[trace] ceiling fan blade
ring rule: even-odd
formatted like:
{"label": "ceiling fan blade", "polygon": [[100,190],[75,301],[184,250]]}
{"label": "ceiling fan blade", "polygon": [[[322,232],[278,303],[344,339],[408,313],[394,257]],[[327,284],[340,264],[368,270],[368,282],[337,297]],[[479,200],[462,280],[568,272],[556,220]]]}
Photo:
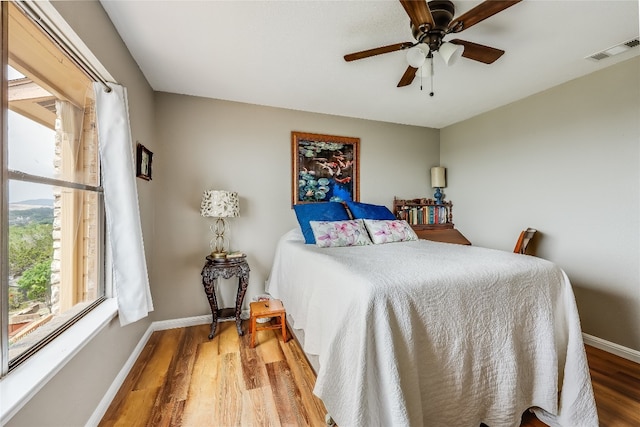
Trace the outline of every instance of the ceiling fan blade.
{"label": "ceiling fan blade", "polygon": [[460,17],[453,19],[449,26],[448,31],[456,33],[468,28],[518,3],[523,0],[502,1],[492,0],[486,0],[462,15]]}
{"label": "ceiling fan blade", "polygon": [[411,66],[408,66],[407,70],[405,72],[399,82],[397,86],[397,87],[401,87],[409,85],[412,83],[415,77],[416,73],[418,69]]}
{"label": "ceiling fan blade", "polygon": [[430,10],[425,0],[400,0],[400,1],[411,21],[416,28],[420,28],[426,24],[430,28],[434,26],[434,21]]}
{"label": "ceiling fan blade", "polygon": [[359,52],[352,53],[344,56],[345,61],[349,62],[381,54],[397,51],[402,49],[411,47],[414,44],[409,42],[404,42],[380,47]]}
{"label": "ceiling fan blade", "polygon": [[487,46],[459,39],[450,40],[451,43],[464,46],[464,50],[462,54],[463,57],[485,63],[486,64],[490,64],[494,62],[503,55],[505,51]]}

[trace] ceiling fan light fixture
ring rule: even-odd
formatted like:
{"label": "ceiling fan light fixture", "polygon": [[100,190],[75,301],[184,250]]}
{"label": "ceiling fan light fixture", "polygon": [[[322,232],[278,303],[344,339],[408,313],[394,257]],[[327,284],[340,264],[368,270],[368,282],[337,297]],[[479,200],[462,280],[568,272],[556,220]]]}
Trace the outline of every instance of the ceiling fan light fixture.
{"label": "ceiling fan light fixture", "polygon": [[448,42],[444,42],[440,47],[438,51],[448,67],[456,63],[462,55],[464,50],[464,46],[455,44]]}
{"label": "ceiling fan light fixture", "polygon": [[425,56],[426,57],[427,57],[430,51],[430,48],[428,44],[424,43],[420,43],[416,45],[416,47],[422,50]]}
{"label": "ceiling fan light fixture", "polygon": [[[491,64],[504,54],[502,50],[464,40],[455,39],[450,42],[444,42],[444,38],[452,32],[461,32],[522,1],[518,0],[501,1],[493,0],[483,0],[477,5],[456,18],[455,6],[452,0],[399,0],[409,18],[409,23],[414,42],[408,41],[352,53],[344,56],[345,61],[349,62],[374,56],[404,50],[409,65],[396,86],[403,87],[410,85],[416,77],[416,72],[429,60],[430,70],[433,77],[433,60],[434,52],[440,51],[443,61],[449,66],[454,64],[460,56],[486,64]],[[433,96],[433,87],[429,95]],[[421,78],[425,71],[421,71]]]}
{"label": "ceiling fan light fixture", "polygon": [[409,65],[414,68],[419,68],[423,65],[425,61],[426,55],[422,49],[417,46],[415,46],[407,50],[406,59]]}

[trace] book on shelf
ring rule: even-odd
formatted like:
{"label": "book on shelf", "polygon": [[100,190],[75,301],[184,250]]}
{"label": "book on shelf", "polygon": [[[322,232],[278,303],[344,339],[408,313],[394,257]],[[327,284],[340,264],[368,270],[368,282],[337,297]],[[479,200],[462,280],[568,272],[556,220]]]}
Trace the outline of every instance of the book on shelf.
{"label": "book on shelf", "polygon": [[417,207],[405,208],[398,210],[396,217],[399,219],[404,220],[413,225],[423,225],[427,224],[431,225],[436,224],[447,224],[447,209],[443,206],[424,206],[422,207]]}
{"label": "book on shelf", "polygon": [[410,199],[405,200],[396,198],[394,201],[394,210],[395,216],[399,219],[407,221],[410,225],[445,225],[451,223],[451,211],[452,203],[448,201],[438,204],[432,199]]}

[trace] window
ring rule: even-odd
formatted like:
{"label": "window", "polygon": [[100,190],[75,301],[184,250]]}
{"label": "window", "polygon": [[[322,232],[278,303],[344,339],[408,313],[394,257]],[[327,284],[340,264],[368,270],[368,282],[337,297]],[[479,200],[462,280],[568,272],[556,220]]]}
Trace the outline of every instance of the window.
{"label": "window", "polygon": [[15,3],[2,2],[8,10],[7,25],[2,26],[8,48],[2,60],[7,83],[2,89],[7,111],[2,122],[3,173],[2,178],[2,269],[2,322],[2,374],[6,373],[51,340],[81,316],[104,299],[103,260],[104,221],[92,81]]}

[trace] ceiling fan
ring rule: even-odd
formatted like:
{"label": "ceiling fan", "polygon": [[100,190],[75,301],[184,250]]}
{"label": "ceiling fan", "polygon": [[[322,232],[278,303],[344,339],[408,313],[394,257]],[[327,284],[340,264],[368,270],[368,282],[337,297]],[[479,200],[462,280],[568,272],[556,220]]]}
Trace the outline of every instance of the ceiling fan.
{"label": "ceiling fan", "polygon": [[410,19],[410,26],[415,42],[406,42],[389,45],[345,55],[344,59],[348,62],[386,53],[408,49],[407,58],[409,65],[397,86],[402,87],[411,84],[426,58],[433,60],[433,52],[440,52],[447,65],[451,65],[460,56],[487,64],[493,63],[505,53],[503,50],[459,39],[444,41],[444,37],[451,33],[458,33],[506,9],[522,0],[503,1],[493,0],[486,0],[462,15],[454,19],[455,7],[451,0],[434,0],[427,2],[423,0],[399,0]]}

